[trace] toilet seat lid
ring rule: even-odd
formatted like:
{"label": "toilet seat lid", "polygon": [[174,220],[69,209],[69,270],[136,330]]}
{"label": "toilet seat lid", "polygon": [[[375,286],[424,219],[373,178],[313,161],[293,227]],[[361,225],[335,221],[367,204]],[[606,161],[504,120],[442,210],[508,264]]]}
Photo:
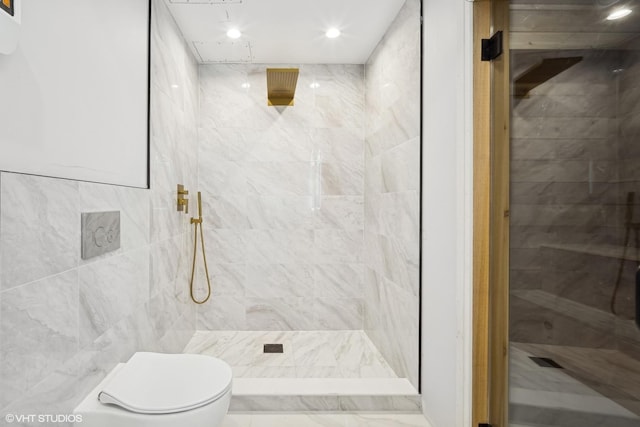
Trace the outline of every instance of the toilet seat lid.
{"label": "toilet seat lid", "polygon": [[219,359],[210,356],[190,354],[167,354],[139,352],[134,354],[113,379],[106,384],[98,396],[99,402],[117,405],[132,412],[148,414],[163,414],[181,412],[201,407],[216,400],[231,390],[232,372],[228,364]]}

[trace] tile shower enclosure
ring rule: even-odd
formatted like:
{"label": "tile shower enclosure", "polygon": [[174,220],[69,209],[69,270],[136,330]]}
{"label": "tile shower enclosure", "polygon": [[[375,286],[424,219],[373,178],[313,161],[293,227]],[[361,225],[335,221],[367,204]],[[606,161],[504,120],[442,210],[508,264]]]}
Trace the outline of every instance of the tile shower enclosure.
{"label": "tile shower enclosure", "polygon": [[[197,308],[197,330],[365,330],[400,377],[408,377],[417,388],[418,381],[420,97],[420,5],[418,0],[407,2],[366,65],[254,64],[213,64],[200,66],[200,122],[198,152],[198,179],[203,192],[205,239],[208,245],[209,270],[214,286],[214,301]],[[301,68],[293,107],[267,107],[266,67],[297,67]]]}
{"label": "tile shower enclosure", "polygon": [[[151,190],[145,190],[0,172],[0,407],[7,413],[67,413],[119,362],[127,360],[135,351],[181,352],[196,329],[364,329],[398,375],[418,384],[418,323],[420,68],[420,35],[419,0],[408,0],[366,65],[302,65],[295,106],[286,108],[266,107],[265,65],[197,65],[163,1],[153,1],[151,53]],[[188,296],[189,260],[193,250],[189,216],[175,211],[175,185],[181,182],[191,191],[203,190],[207,249],[214,289],[211,303],[196,310]],[[122,219],[122,247],[117,251],[86,261],[80,259],[80,212],[120,210]]]}

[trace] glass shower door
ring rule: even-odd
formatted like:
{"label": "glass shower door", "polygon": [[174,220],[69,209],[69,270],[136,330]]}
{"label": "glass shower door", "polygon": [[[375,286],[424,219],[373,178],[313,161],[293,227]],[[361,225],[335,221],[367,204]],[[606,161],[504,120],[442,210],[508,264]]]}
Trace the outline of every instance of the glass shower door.
{"label": "glass shower door", "polygon": [[[534,1],[517,0],[510,3],[511,104],[510,181],[510,321],[509,426],[615,427],[640,426],[640,329],[637,325],[638,291],[636,276],[640,260],[640,37],[640,4],[610,0]],[[631,14],[616,20],[606,19],[611,13],[629,7]]]}

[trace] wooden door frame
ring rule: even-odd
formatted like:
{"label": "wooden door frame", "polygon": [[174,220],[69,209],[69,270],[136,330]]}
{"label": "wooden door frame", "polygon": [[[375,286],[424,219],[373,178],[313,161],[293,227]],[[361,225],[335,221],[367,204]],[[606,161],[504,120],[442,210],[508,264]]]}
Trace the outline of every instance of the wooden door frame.
{"label": "wooden door frame", "polygon": [[[474,5],[474,51],[473,70],[474,128],[473,251],[473,363],[472,386],[472,425],[475,427],[482,423],[488,423],[493,427],[508,427],[508,346],[509,290],[508,284],[509,262],[509,128],[510,102],[509,61],[509,0],[475,0]],[[481,40],[488,38],[498,30],[503,31],[504,50],[501,56],[492,62],[480,61]]]}

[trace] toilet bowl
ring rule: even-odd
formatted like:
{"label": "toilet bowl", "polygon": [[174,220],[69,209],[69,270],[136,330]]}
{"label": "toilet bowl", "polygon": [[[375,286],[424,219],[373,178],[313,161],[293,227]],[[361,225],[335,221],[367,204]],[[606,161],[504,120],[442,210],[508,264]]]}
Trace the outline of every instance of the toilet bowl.
{"label": "toilet bowl", "polygon": [[75,409],[76,425],[84,427],[176,427],[180,426],[201,427],[218,427],[227,413],[231,399],[232,373],[230,366],[221,360],[210,356],[187,354],[167,354],[140,352],[134,354],[126,363],[117,365],[97,387],[93,389]]}

